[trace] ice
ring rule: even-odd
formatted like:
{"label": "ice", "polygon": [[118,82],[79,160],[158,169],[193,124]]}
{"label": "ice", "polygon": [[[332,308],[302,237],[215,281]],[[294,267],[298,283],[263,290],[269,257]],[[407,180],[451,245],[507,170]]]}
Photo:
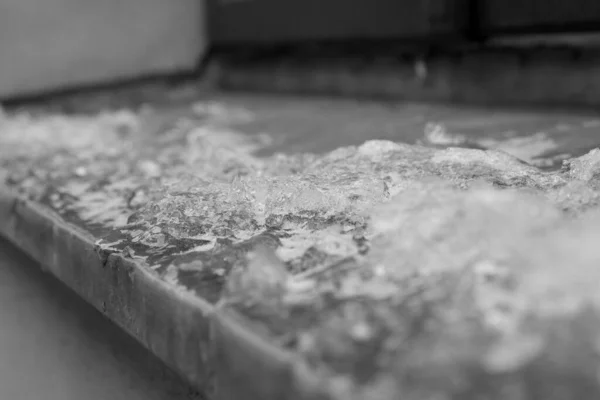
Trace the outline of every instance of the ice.
{"label": "ice", "polygon": [[350,215],[369,208],[374,203],[383,198],[384,187],[383,182],[376,176],[363,176],[359,174],[346,173],[338,175],[318,175],[306,174],[293,176],[275,177],[260,176],[236,179],[232,185],[232,191],[236,197],[251,205],[255,217],[259,224],[264,225],[269,221],[279,221],[283,223],[283,217],[310,218],[317,220],[326,220],[346,212]]}
{"label": "ice", "polygon": [[[7,133],[0,150],[3,160],[19,160],[23,166],[14,168],[16,185],[27,193],[44,193],[46,182],[56,186],[50,202],[61,211],[75,211],[80,218],[118,230],[135,251],[144,243],[155,254],[176,249],[194,260],[196,252],[216,252],[261,237],[277,236],[278,249],[256,250],[246,261],[236,258],[210,272],[226,282],[221,305],[233,302],[261,306],[287,323],[290,309],[300,305],[314,321],[298,328],[301,353],[321,358],[331,356],[345,368],[353,368],[358,344],[377,343],[385,347],[377,361],[388,367],[400,346],[408,346],[401,370],[411,363],[437,366],[444,374],[456,365],[474,360],[492,372],[509,372],[532,360],[548,345],[543,323],[552,319],[569,318],[598,303],[600,219],[594,212],[598,202],[598,150],[567,162],[563,171],[545,173],[502,151],[428,148],[377,140],[323,154],[279,155],[262,159],[253,154],[263,143],[235,130],[232,123],[250,117],[231,115],[218,104],[205,104],[196,108],[201,118],[180,117],[151,121],[140,115],[115,112],[88,118],[7,114],[0,121]],[[179,286],[179,270],[196,271],[214,267],[205,254],[200,261],[167,266],[164,279]],[[430,144],[456,145],[458,138],[433,125],[429,138]],[[491,348],[474,344],[484,332],[499,339]],[[425,335],[407,339],[407,332],[423,322]],[[278,329],[296,329],[296,325],[280,323]],[[155,130],[140,132],[156,122]],[[535,140],[549,144],[540,134]],[[178,250],[179,240],[187,247]]]}
{"label": "ice", "polygon": [[[471,293],[473,301],[468,307],[455,309],[466,318],[472,306],[480,313],[488,328],[500,332],[506,337],[488,357],[489,367],[493,369],[514,368],[539,350],[539,341],[546,340],[528,330],[528,318],[551,318],[575,315],[589,305],[600,306],[597,284],[600,279],[600,254],[596,250],[600,234],[600,215],[598,211],[585,213],[572,221],[542,195],[520,190],[477,189],[466,191],[457,190],[446,184],[417,182],[387,203],[377,208],[372,217],[371,226],[373,237],[370,251],[365,261],[383,271],[360,285],[355,276],[340,285],[347,292],[367,293],[374,298],[402,296],[402,292],[384,288],[392,282],[408,282],[417,275],[430,280],[437,276],[464,276],[463,281],[472,288],[462,293]],[[443,285],[433,286],[443,291]]]}
{"label": "ice", "polygon": [[[158,193],[148,194],[149,203],[143,206],[136,218],[149,226],[161,226],[161,234],[167,234],[176,238],[193,238],[212,241],[216,237],[226,237],[235,241],[245,240],[267,229],[285,230],[297,239],[291,239],[283,251],[296,256],[319,243],[317,247],[329,255],[353,255],[358,251],[352,239],[352,228],[344,234],[320,235],[322,227],[332,226],[341,231],[340,222],[356,226],[362,224],[369,210],[388,198],[385,181],[373,160],[403,147],[387,142],[374,142],[361,147],[360,156],[355,149],[343,150],[329,156],[335,163],[318,175],[309,168],[293,173],[268,173],[264,170],[256,169],[245,175],[236,174],[231,182],[208,168],[199,171],[195,168],[186,173],[162,179],[164,189]],[[192,165],[209,162],[208,150],[196,149]],[[354,164],[345,162],[347,155],[364,158],[363,165],[357,172]],[[202,141],[209,148],[211,142]],[[194,147],[202,147],[195,141]]]}
{"label": "ice", "polygon": [[386,141],[369,141],[358,147],[352,147],[342,148],[332,152],[315,161],[306,168],[304,172],[316,176],[334,191],[341,193],[346,193],[346,197],[355,201],[354,208],[367,210],[372,206],[385,200],[395,191],[397,186],[414,177],[420,177],[426,174],[425,165],[428,161],[432,150]]}
{"label": "ice", "polygon": [[[121,141],[118,131],[124,127],[135,131],[139,123],[136,114],[126,111],[117,111],[104,113],[94,116],[70,116],[52,115],[34,116],[24,112],[13,114],[6,114],[0,121],[0,127],[3,137],[3,144],[0,154],[12,157],[21,154],[29,157],[47,154],[49,150],[65,149],[71,152],[77,152],[80,157],[90,156],[113,146]],[[27,146],[22,145],[27,142]]]}
{"label": "ice", "polygon": [[319,182],[310,178],[301,178],[292,177],[288,178],[276,178],[270,181],[268,190],[264,192],[264,202],[265,206],[264,211],[265,216],[270,215],[295,215],[303,213],[311,213],[317,216],[325,218],[328,216],[340,211],[339,199],[328,194],[323,186],[318,184]]}
{"label": "ice", "polygon": [[[493,139],[486,139],[478,140],[479,143],[487,148],[503,151],[516,157],[530,164],[538,166],[542,166],[545,159],[544,154],[552,152],[559,148],[559,144],[545,132],[537,132],[532,135],[508,138],[503,140]],[[560,156],[565,157],[565,155]]]}
{"label": "ice", "polygon": [[597,250],[597,244],[600,239],[600,214],[598,210],[593,210],[582,214],[577,218],[562,224],[555,229],[546,232],[542,235],[532,238],[522,245],[529,249],[528,255],[530,268],[521,280],[521,288],[520,292],[536,310],[538,315],[557,315],[572,314],[580,310],[587,305],[599,306],[600,296],[597,289],[597,284],[600,280],[600,271],[598,267],[600,260],[600,254]]}
{"label": "ice", "polygon": [[385,140],[370,140],[361,145],[357,149],[358,154],[365,156],[369,158],[373,161],[379,161],[382,159],[380,157],[391,152],[396,152],[405,150],[405,146],[401,144]]}
{"label": "ice", "polygon": [[[371,221],[372,236],[370,253],[366,256],[367,265],[376,265],[382,272],[372,278],[369,284],[372,288],[371,296],[378,298],[387,292],[390,299],[403,295],[400,290],[385,289],[392,282],[401,287],[400,282],[409,282],[417,277],[426,281],[444,277],[457,276],[468,285],[472,285],[472,289],[462,293],[470,293],[474,300],[466,309],[456,308],[461,318],[466,318],[472,308],[482,314],[482,320],[492,329],[509,334],[516,334],[520,329],[523,319],[532,308],[532,298],[517,296],[511,286],[512,280],[531,274],[537,263],[530,252],[544,252],[543,247],[532,248],[533,239],[553,230],[562,220],[562,212],[542,197],[527,191],[480,188],[465,191],[456,189],[447,183],[431,182],[415,182],[386,204],[381,206],[373,213]],[[431,283],[431,288],[440,291],[440,296],[444,296],[445,286]],[[364,293],[369,287],[365,285],[359,289]]]}
{"label": "ice", "polygon": [[436,152],[432,160],[433,164],[439,164],[450,163],[460,165],[466,165],[478,163],[489,165],[504,171],[513,171],[517,173],[526,174],[530,171],[536,170],[535,168],[527,166],[519,161],[514,157],[506,153],[499,151],[488,151],[473,149],[450,148]]}
{"label": "ice", "polygon": [[487,371],[498,374],[511,372],[516,370],[537,358],[543,351],[546,344],[542,336],[533,334],[517,334],[503,339],[484,355],[483,363]]}
{"label": "ice", "polygon": [[300,258],[312,247],[319,251],[332,256],[342,257],[353,256],[358,253],[358,249],[351,232],[344,232],[340,225],[332,225],[326,229],[316,230],[298,228],[293,230],[293,235],[281,238],[281,244],[277,251],[278,256],[284,261],[287,262]]}
{"label": "ice", "polygon": [[560,211],[548,203],[544,203],[542,196],[506,191],[480,189],[464,192],[457,190],[446,184],[438,184],[433,181],[428,183],[416,182],[373,213],[371,221],[373,240],[369,257],[375,265],[384,264],[391,275],[406,276],[418,271],[422,272],[460,269],[470,265],[483,256],[501,259],[517,245],[517,236],[525,237],[553,224],[561,215]]}
{"label": "ice", "polygon": [[547,195],[550,200],[566,211],[578,212],[597,205],[600,199],[600,194],[590,186],[587,182],[576,180],[577,181],[572,181],[563,186],[553,190],[549,191]]}
{"label": "ice", "polygon": [[201,102],[197,102],[192,105],[193,112],[200,116],[208,118],[213,122],[239,123],[252,121],[255,117],[253,113],[246,109],[241,107],[235,107],[214,101],[203,101]]}
{"label": "ice", "polygon": [[149,178],[159,178],[162,174],[162,170],[161,166],[157,163],[151,160],[139,160],[137,166],[137,167],[143,175]]}
{"label": "ice", "polygon": [[466,143],[468,141],[464,135],[452,134],[449,133],[445,125],[440,123],[430,122],[426,124],[424,131],[424,144],[447,146],[459,146]]}
{"label": "ice", "polygon": [[179,177],[166,185],[162,193],[153,194],[156,198],[143,206],[138,213],[136,223],[145,223],[148,227],[148,235],[154,234],[153,227],[160,227],[162,232],[167,233],[177,239],[186,238],[192,238],[206,240],[213,240],[231,231],[244,231],[248,229],[253,230],[253,221],[249,214],[247,201],[232,195],[229,184],[209,180],[189,175]]}
{"label": "ice", "polygon": [[[514,136],[514,132],[508,132],[503,138],[493,137],[486,137],[466,136],[449,132],[445,125],[439,123],[431,122],[425,125],[424,139],[416,142],[420,144],[437,147],[457,147],[499,151],[509,154],[532,165],[539,166],[553,165],[556,161],[543,156],[558,148],[559,144],[545,132],[537,132],[528,136]],[[567,156],[563,154],[556,158],[565,159]]]}
{"label": "ice", "polygon": [[243,266],[235,266],[227,281],[221,303],[222,304],[240,303],[246,306],[252,306],[259,303],[264,307],[270,308],[276,312],[283,311],[282,302],[285,294],[289,276],[284,264],[280,261],[271,249],[263,246],[259,246],[247,255],[247,263]]}
{"label": "ice", "polygon": [[600,172],[600,147],[591,151],[585,155],[577,158],[568,160],[564,162],[564,168],[572,179],[582,180],[583,181],[589,181],[595,178]]}
{"label": "ice", "polygon": [[[600,279],[600,255],[596,250],[600,234],[600,211],[587,212],[575,219],[569,218],[540,192],[516,189],[500,190],[485,185],[461,191],[447,182],[430,180],[425,182],[410,182],[391,200],[375,208],[370,218],[371,249],[364,260],[372,274],[366,278],[362,268],[352,271],[340,280],[333,295],[340,299],[366,298],[391,304],[406,304],[410,293],[419,292],[419,299],[438,305],[433,312],[443,313],[434,317],[443,320],[444,331],[439,350],[426,350],[427,356],[440,357],[447,352],[450,361],[457,362],[454,357],[474,357],[491,373],[502,373],[516,370],[545,351],[548,344],[546,325],[537,322],[575,317],[587,308],[600,305],[597,283]],[[470,339],[474,316],[499,338],[482,353]],[[336,326],[345,326],[350,337],[354,331],[359,337],[363,330],[360,317],[348,317],[348,321],[339,321]],[[393,323],[399,317],[380,303],[381,321],[367,323],[370,328]],[[321,336],[317,336],[311,347],[328,345]],[[394,332],[401,341],[401,329]],[[437,357],[433,364],[440,366]],[[383,317],[389,311],[391,316]]]}
{"label": "ice", "polygon": [[288,176],[301,173],[307,168],[307,166],[313,163],[318,159],[317,155],[309,153],[305,153],[288,155],[280,153],[277,153],[265,161],[267,161],[263,166],[262,172],[267,175],[272,176]]}

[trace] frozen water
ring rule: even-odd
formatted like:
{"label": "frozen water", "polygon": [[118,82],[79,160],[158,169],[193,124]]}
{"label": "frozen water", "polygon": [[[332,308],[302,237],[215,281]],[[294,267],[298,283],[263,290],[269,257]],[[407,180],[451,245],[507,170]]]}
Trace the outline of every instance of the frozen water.
{"label": "frozen water", "polygon": [[281,305],[285,294],[289,275],[284,265],[271,250],[265,247],[260,246],[248,254],[247,264],[243,266],[235,266],[227,282],[224,292],[223,303],[241,302],[246,305],[251,306],[258,302],[264,306],[268,305],[273,310],[276,312],[282,309]]}
{"label": "frozen water", "polygon": [[[384,331],[392,333],[386,345],[402,342],[405,318],[417,307],[410,294],[419,293],[419,299],[436,305],[436,318],[444,322],[444,340],[427,353],[437,362],[450,362],[455,357],[477,358],[494,371],[509,370],[528,361],[544,347],[546,338],[530,320],[572,315],[587,304],[597,305],[599,219],[594,213],[598,199],[598,150],[566,163],[562,171],[545,173],[504,152],[453,148],[444,150],[372,140],[360,146],[344,147],[324,155],[275,156],[261,160],[252,154],[261,144],[224,125],[229,116],[215,105],[207,104],[195,110],[206,119],[170,121],[164,135],[147,135],[142,115],[115,113],[91,117],[39,117],[23,114],[2,116],[0,156],[4,165],[12,162],[13,184],[29,194],[54,186],[51,202],[59,211],[74,211],[82,220],[125,232],[132,244],[142,243],[154,248],[166,248],[182,238],[191,241],[190,251],[212,251],[221,237],[240,244],[266,231],[279,236],[280,244],[275,254],[259,252],[251,256],[246,265],[235,265],[226,280],[226,301],[241,295],[241,301],[262,304],[279,315],[289,303],[322,307],[321,296],[341,302],[329,318],[308,327],[312,333],[300,332],[302,351],[346,357],[356,342],[368,341]],[[473,319],[502,338],[488,353],[472,351]],[[353,264],[333,279],[313,278],[309,272],[323,271],[345,257],[353,257]],[[163,278],[174,284],[178,283],[178,266],[169,265]],[[308,272],[295,262],[312,253],[315,260]],[[454,347],[472,349],[462,354]]]}
{"label": "frozen water", "polygon": [[512,246],[518,245],[517,234],[525,237],[555,222],[562,214],[550,204],[546,204],[537,197],[511,191],[481,190],[463,192],[442,184],[418,182],[399,194],[391,201],[377,210],[372,219],[373,238],[370,257],[373,263],[386,265],[390,274],[401,276],[413,274],[417,271],[423,272],[461,268],[471,265],[483,254],[490,257],[500,257],[512,252]]}
{"label": "frozen water", "polygon": [[454,134],[450,134],[447,129],[443,124],[430,122],[426,124],[424,131],[424,144],[438,145],[447,146],[459,146],[465,144],[468,140],[462,135]]}
{"label": "frozen water", "polygon": [[573,211],[578,212],[597,205],[600,197],[600,193],[592,188],[587,182],[577,180],[569,182],[565,185],[549,191],[547,195],[550,200],[566,211]]}
{"label": "frozen water", "polygon": [[[109,152],[122,142],[118,133],[124,129],[136,131],[138,126],[138,120],[136,115],[127,111],[120,111],[111,113],[103,113],[92,117],[84,116],[67,116],[54,115],[36,116],[25,113],[21,113],[0,118],[0,129],[2,133],[2,147],[0,154],[12,157],[19,155],[28,156],[42,156],[50,150],[66,150],[77,153],[79,157],[86,158],[97,154],[101,151]],[[22,145],[27,142],[27,146]]]}
{"label": "frozen water", "polygon": [[585,155],[578,158],[565,161],[564,168],[568,171],[568,175],[573,179],[588,181],[592,180],[600,171],[600,149],[594,149]]}

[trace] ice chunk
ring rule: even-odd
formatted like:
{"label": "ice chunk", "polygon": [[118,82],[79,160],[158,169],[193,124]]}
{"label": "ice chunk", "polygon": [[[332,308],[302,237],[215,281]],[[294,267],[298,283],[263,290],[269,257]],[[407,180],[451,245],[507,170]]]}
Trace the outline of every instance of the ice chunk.
{"label": "ice chunk", "polygon": [[527,247],[528,267],[521,277],[519,294],[525,297],[532,308],[535,308],[537,315],[553,316],[558,315],[573,315],[587,305],[599,306],[600,295],[597,289],[597,284],[600,280],[600,254],[596,249],[600,239],[600,214],[596,211],[590,211],[577,218],[539,236],[531,238],[522,245]]}
{"label": "ice chunk", "polygon": [[406,148],[401,144],[385,140],[370,140],[358,147],[358,154],[371,158],[373,160],[378,160],[380,156],[381,156],[389,152],[397,151],[401,151]]}
{"label": "ice chunk", "polygon": [[568,160],[564,162],[564,168],[567,170],[568,174],[571,178],[585,181],[590,181],[598,175],[600,171],[600,148],[597,148],[582,156],[574,159]]}
{"label": "ice chunk", "polygon": [[416,182],[398,195],[388,203],[379,207],[372,217],[371,224],[374,237],[369,258],[372,265],[384,265],[392,275],[407,276],[417,271],[445,271],[466,268],[482,257],[501,261],[510,254],[519,253],[519,241],[554,224],[561,216],[560,211],[538,196],[517,192],[480,189],[464,192],[459,191],[446,184]]}
{"label": "ice chunk", "polygon": [[518,370],[518,368],[535,359],[544,349],[546,343],[542,335],[530,334],[516,334],[505,338],[495,345],[484,357],[484,364],[487,370],[494,373],[505,373]]}
{"label": "ice chunk", "polygon": [[258,304],[277,310],[281,310],[283,298],[285,294],[289,276],[284,264],[280,261],[272,249],[260,245],[248,254],[247,261],[245,265],[236,266],[227,279],[221,304],[228,304],[232,303],[247,306],[252,306]]}
{"label": "ice chunk", "polygon": [[467,142],[465,135],[450,134],[447,129],[445,125],[438,123],[430,122],[426,124],[424,131],[424,138],[425,144],[448,146],[459,146]]}
{"label": "ice chunk", "polygon": [[255,117],[253,113],[246,109],[241,107],[235,107],[214,101],[203,101],[201,102],[197,102],[192,105],[192,111],[196,114],[208,118],[213,122],[218,121],[228,123],[236,123],[252,121]]}
{"label": "ice chunk", "polygon": [[313,230],[299,228],[292,231],[290,236],[281,238],[281,244],[276,253],[281,257],[283,261],[291,261],[299,258],[305,254],[311,247],[326,254],[332,256],[344,257],[353,256],[358,253],[358,249],[351,232],[343,232],[339,225],[333,225],[327,229],[312,231]]}
{"label": "ice chunk", "polygon": [[549,199],[563,209],[570,211],[581,211],[593,206],[597,205],[600,198],[600,194],[591,187],[587,182],[576,180],[577,181],[572,181],[563,186],[553,190],[549,191],[547,195]]}
{"label": "ice chunk", "polygon": [[544,155],[556,150],[560,145],[545,132],[538,132],[532,135],[508,138],[500,140],[490,138],[486,139],[478,140],[479,143],[487,148],[503,151],[533,165],[539,166],[544,160]]}
{"label": "ice chunk", "polygon": [[523,163],[513,156],[503,152],[499,151],[471,149],[451,148],[438,151],[431,160],[434,164],[450,163],[455,164],[476,164],[476,163],[489,165],[500,170],[508,171],[512,170],[516,173],[526,174],[532,171],[536,171],[536,169]]}
{"label": "ice chunk", "polygon": [[163,192],[155,194],[156,199],[146,204],[139,212],[138,223],[145,223],[149,228],[148,234],[152,234],[151,227],[158,226],[164,227],[168,233],[176,238],[194,238],[212,241],[217,236],[228,236],[233,237],[237,235],[246,236],[247,229],[255,233],[256,227],[248,199],[238,196],[227,183],[209,180],[189,175],[183,175],[167,184]]}
{"label": "ice chunk", "polygon": [[384,182],[375,176],[370,177],[349,173],[340,175],[324,175],[320,176],[309,174],[298,176],[276,177],[253,177],[237,179],[232,185],[232,192],[238,198],[248,203],[251,207],[256,220],[262,225],[266,224],[269,219],[283,221],[277,217],[312,218],[318,220],[326,220],[343,212],[354,213],[359,213],[384,198]]}
{"label": "ice chunk", "polygon": [[162,170],[161,166],[155,162],[150,160],[139,160],[137,167],[146,177],[157,178],[161,176]]}

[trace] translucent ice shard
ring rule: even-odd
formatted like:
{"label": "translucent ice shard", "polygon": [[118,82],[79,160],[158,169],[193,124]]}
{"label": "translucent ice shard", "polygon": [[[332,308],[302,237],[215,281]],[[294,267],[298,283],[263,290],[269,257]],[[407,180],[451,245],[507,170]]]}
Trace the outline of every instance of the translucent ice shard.
{"label": "translucent ice shard", "polygon": [[373,238],[370,258],[373,265],[384,265],[392,275],[409,275],[414,272],[441,271],[467,267],[481,257],[501,258],[508,254],[515,254],[520,242],[516,235],[524,238],[550,226],[558,220],[560,212],[540,196],[522,193],[484,189],[462,192],[455,189],[446,184],[416,182],[387,203],[377,209],[371,220]]}
{"label": "translucent ice shard", "polygon": [[592,187],[588,182],[577,180],[566,183],[568,184],[549,191],[547,195],[549,199],[564,210],[578,212],[585,210],[598,204],[600,197],[600,193],[592,188]]}
{"label": "translucent ice shard", "polygon": [[278,258],[272,250],[264,246],[258,246],[247,255],[247,264],[234,267],[227,281],[222,298],[221,305],[227,305],[231,304],[247,308],[258,306],[264,307],[276,313],[284,311],[282,303],[289,277],[286,267]]}
{"label": "translucent ice shard", "polygon": [[571,178],[585,181],[589,181],[595,178],[600,172],[600,149],[594,149],[585,155],[577,158],[568,160],[564,162],[564,168],[567,170],[568,174]]}

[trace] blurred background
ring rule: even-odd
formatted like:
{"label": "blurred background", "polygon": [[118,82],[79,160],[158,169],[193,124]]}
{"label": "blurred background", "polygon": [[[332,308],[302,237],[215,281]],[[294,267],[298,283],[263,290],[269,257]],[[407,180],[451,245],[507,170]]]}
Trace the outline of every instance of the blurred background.
{"label": "blurred background", "polygon": [[[508,93],[526,79],[530,93],[519,94],[526,102],[541,103],[547,96],[549,103],[597,104],[595,72],[597,68],[595,48],[600,30],[600,2],[593,0],[560,1],[556,0],[304,0],[112,0],[100,2],[89,0],[4,0],[0,5],[0,98],[8,98],[82,86],[102,84],[155,75],[204,72],[207,64],[220,64],[220,70],[228,71],[220,84],[244,89],[276,85],[279,90],[296,90],[365,92],[421,99],[484,101],[486,96],[476,91],[481,82],[501,100],[516,101],[518,96]],[[258,64],[279,71],[269,83],[256,74],[256,68],[240,68]],[[384,69],[386,80],[376,82],[364,80],[364,71]],[[543,87],[560,75],[564,83],[549,94]],[[297,82],[302,71],[314,77]],[[251,70],[255,73],[249,78],[240,77]],[[361,71],[363,79],[353,78],[357,73]]]}
{"label": "blurred background", "polygon": [[0,96],[7,97],[133,78],[143,75],[176,72],[193,68],[206,47],[205,21],[203,2],[196,0],[110,0],[101,2],[90,0],[2,0],[0,7]]}

